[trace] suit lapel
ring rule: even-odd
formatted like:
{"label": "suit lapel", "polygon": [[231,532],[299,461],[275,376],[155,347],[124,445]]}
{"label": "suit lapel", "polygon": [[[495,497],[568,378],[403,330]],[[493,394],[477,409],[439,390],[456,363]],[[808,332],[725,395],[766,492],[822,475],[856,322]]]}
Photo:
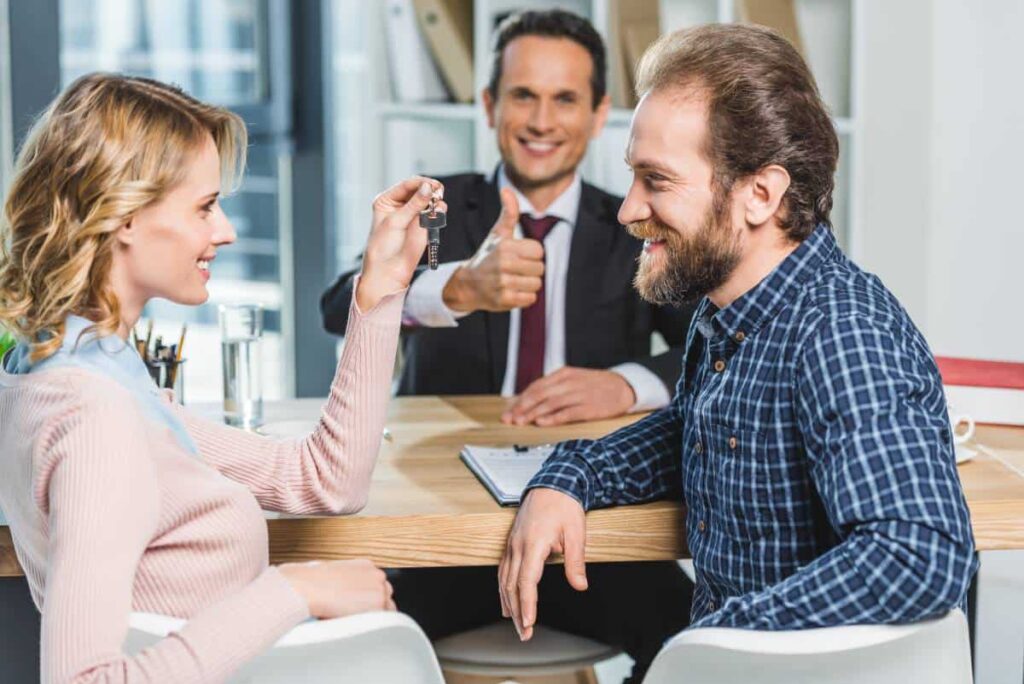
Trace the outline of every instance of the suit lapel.
{"label": "suit lapel", "polygon": [[599,194],[585,183],[582,189],[579,212],[572,236],[566,286],[565,319],[566,364],[572,366],[586,365],[587,359],[578,358],[580,351],[590,347],[583,339],[589,329],[586,324],[590,306],[600,292],[606,263],[611,254],[615,229],[618,224],[616,217],[608,215],[608,208],[602,205]]}
{"label": "suit lapel", "polygon": [[[488,179],[482,178],[476,192],[470,193],[466,205],[467,235],[474,253],[484,241],[499,216],[501,208],[496,172]],[[501,391],[506,369],[510,320],[509,312],[483,312],[491,361],[491,391],[496,394]]]}

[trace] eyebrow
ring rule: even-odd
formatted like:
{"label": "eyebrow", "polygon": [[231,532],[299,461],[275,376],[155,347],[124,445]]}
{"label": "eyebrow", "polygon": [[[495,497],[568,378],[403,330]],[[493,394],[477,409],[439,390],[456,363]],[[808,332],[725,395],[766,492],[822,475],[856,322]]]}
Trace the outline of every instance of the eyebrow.
{"label": "eyebrow", "polygon": [[200,201],[203,202],[209,201],[216,198],[221,194],[219,190],[210,193],[200,198]]}
{"label": "eyebrow", "polygon": [[624,159],[627,166],[635,171],[639,170],[654,171],[667,175],[674,176],[678,175],[675,170],[661,163],[654,160],[650,160],[642,159],[635,162],[631,163],[627,155]]}

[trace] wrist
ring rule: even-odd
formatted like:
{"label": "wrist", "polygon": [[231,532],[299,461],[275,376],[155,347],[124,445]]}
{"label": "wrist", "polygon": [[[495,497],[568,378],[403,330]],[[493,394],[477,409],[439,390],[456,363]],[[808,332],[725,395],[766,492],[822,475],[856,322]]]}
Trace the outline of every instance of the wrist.
{"label": "wrist", "polygon": [[313,599],[313,594],[309,585],[304,576],[301,564],[287,563],[278,566],[278,570],[292,588],[301,598],[306,603],[307,609],[311,617],[319,617]]}
{"label": "wrist", "polygon": [[397,280],[380,276],[377,272],[364,266],[358,282],[355,294],[356,303],[360,310],[365,313],[371,310],[386,296],[401,290],[408,285],[398,282]]}
{"label": "wrist", "polygon": [[461,266],[454,271],[442,290],[442,301],[449,310],[462,313],[475,310],[471,303],[465,281],[466,280],[465,267]]}

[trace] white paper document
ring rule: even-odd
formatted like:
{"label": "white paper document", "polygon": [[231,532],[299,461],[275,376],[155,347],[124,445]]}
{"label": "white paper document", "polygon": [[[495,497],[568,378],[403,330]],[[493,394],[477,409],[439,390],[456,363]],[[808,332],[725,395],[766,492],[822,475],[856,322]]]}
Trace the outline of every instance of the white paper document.
{"label": "white paper document", "polygon": [[474,445],[465,445],[459,457],[495,498],[500,505],[517,505],[525,487],[554,449],[554,445],[545,445],[529,447],[493,447]]}

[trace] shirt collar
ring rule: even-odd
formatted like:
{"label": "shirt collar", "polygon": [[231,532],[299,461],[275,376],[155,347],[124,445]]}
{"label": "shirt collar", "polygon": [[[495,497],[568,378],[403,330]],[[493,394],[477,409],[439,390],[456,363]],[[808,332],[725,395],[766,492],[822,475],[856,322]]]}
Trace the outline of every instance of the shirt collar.
{"label": "shirt collar", "polygon": [[516,196],[521,214],[539,218],[543,216],[554,216],[574,227],[578,216],[582,190],[582,180],[578,173],[574,174],[572,183],[555,200],[546,210],[543,214],[538,213],[530,202],[516,186],[512,184],[506,173],[504,163],[498,169],[498,185],[499,191],[507,187],[511,188]]}
{"label": "shirt collar", "polygon": [[722,333],[739,342],[755,333],[788,301],[792,300],[809,277],[818,272],[823,264],[830,258],[838,247],[831,228],[824,224],[819,224],[810,235],[767,276],[753,288],[722,309],[718,309],[707,297],[697,311],[697,328],[705,337],[710,338]]}

